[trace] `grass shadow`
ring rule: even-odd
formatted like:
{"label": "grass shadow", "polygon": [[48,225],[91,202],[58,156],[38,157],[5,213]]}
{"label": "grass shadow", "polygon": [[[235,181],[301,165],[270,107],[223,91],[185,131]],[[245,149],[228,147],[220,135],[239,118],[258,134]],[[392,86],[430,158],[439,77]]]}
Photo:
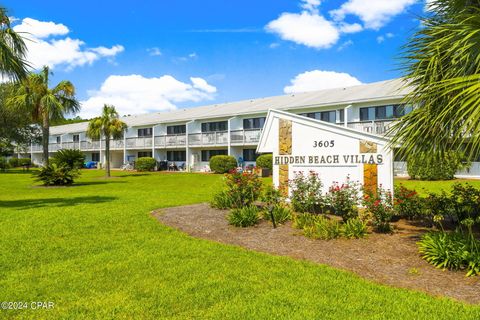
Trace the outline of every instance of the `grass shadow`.
{"label": "grass shadow", "polygon": [[26,199],[16,200],[0,201],[0,208],[15,208],[18,210],[23,210],[39,208],[51,206],[56,207],[61,207],[74,206],[78,204],[95,204],[109,202],[119,199],[116,197],[94,196],[83,196],[85,197],[63,198],[57,198],[35,199]]}

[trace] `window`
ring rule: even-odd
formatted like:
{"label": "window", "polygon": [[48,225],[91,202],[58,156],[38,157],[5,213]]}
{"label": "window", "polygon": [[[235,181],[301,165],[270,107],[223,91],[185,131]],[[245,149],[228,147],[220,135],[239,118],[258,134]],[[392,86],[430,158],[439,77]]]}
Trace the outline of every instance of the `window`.
{"label": "window", "polygon": [[73,142],[79,142],[79,136],[80,135],[77,134],[73,135]]}
{"label": "window", "polygon": [[61,138],[62,137],[58,136],[56,138],[56,143],[59,144],[61,143]]}
{"label": "window", "polygon": [[336,121],[336,111],[334,110],[332,111],[317,112],[309,113],[304,113],[300,114],[300,115],[314,119],[320,120],[328,122],[335,123]]}
{"label": "window", "polygon": [[243,161],[256,161],[258,154],[256,153],[256,149],[243,149]]}
{"label": "window", "polygon": [[226,121],[220,121],[218,122],[212,122],[202,123],[201,126],[201,131],[204,132],[224,131],[227,131],[228,129],[228,122]]}
{"label": "window", "polygon": [[167,160],[170,161],[186,161],[186,151],[167,151]]}
{"label": "window", "polygon": [[370,107],[360,108],[360,120],[362,121],[385,120],[397,118],[402,116],[410,112],[413,109],[409,106],[399,105],[389,105],[385,106]]}
{"label": "window", "polygon": [[340,109],[339,112],[339,120],[342,124],[345,120],[345,111],[344,109]]}
{"label": "window", "polygon": [[172,126],[167,126],[167,133],[168,135],[179,134],[185,134],[186,132],[186,125],[176,125]]}
{"label": "window", "polygon": [[226,150],[202,150],[201,158],[201,162],[202,161],[206,162],[210,160],[211,157],[218,155],[228,155],[228,151]]}
{"label": "window", "polygon": [[99,162],[100,160],[100,154],[99,152],[95,152],[91,154],[92,158],[92,161]]}
{"label": "window", "polygon": [[152,137],[152,128],[141,128],[143,129],[138,129],[138,137]]}
{"label": "window", "polygon": [[259,129],[263,128],[265,121],[266,118],[264,117],[261,117],[257,118],[252,118],[244,119],[243,122],[243,129]]}
{"label": "window", "polygon": [[145,157],[152,157],[152,152],[150,151],[145,151],[143,152],[138,152],[138,158]]}

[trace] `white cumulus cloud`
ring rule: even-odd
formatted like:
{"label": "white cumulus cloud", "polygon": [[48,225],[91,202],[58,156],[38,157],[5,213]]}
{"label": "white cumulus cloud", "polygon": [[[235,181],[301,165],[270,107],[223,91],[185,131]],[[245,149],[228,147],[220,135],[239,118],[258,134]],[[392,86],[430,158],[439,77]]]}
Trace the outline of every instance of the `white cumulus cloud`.
{"label": "white cumulus cloud", "polygon": [[34,69],[38,69],[45,65],[50,66],[52,69],[58,66],[63,66],[68,70],[72,69],[78,66],[90,65],[95,61],[105,57],[112,58],[125,49],[120,45],[115,45],[110,48],[103,46],[95,47],[91,48],[85,47],[85,42],[79,39],[73,39],[67,36],[70,31],[67,26],[60,23],[40,21],[32,18],[23,18],[21,22],[13,27],[14,31],[21,32],[26,39],[26,43],[28,51],[27,59]]}
{"label": "white cumulus cloud", "polygon": [[304,11],[300,14],[292,13],[282,13],[279,18],[268,23],[266,27],[267,31],[274,33],[280,36],[283,40],[287,40],[310,47],[317,48],[329,48],[339,40],[339,32],[334,24],[326,19],[322,16],[313,12]]}
{"label": "white cumulus cloud", "polygon": [[307,71],[298,75],[290,81],[290,85],[284,87],[284,92],[288,94],[326,89],[344,87],[352,86],[362,84],[361,81],[347,73],[331,71],[314,70],[312,71]]}
{"label": "white cumulus cloud", "polygon": [[80,115],[85,118],[91,118],[99,115],[104,104],[113,104],[121,115],[146,113],[150,112],[159,111],[172,110],[176,109],[175,103],[191,101],[196,102],[213,99],[217,89],[202,78],[196,77],[190,77],[190,83],[180,81],[169,75],[165,75],[158,77],[147,78],[141,75],[131,74],[133,75],[111,75],[104,81],[99,89],[88,92],[89,98],[84,101],[81,101],[82,107]]}
{"label": "white cumulus cloud", "polygon": [[366,28],[377,30],[390,21],[392,17],[401,13],[404,12],[407,7],[418,1],[416,0],[349,0],[342,4],[338,9],[330,11],[330,13],[336,20],[340,21],[344,20],[347,15],[355,15],[363,22]]}

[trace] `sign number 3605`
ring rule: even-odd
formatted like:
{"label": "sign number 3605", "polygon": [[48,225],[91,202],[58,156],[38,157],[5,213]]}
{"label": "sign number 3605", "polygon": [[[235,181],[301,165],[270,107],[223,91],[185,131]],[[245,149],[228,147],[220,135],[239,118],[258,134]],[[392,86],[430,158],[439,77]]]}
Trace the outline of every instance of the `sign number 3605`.
{"label": "sign number 3605", "polygon": [[327,141],[323,141],[319,140],[321,141],[314,141],[314,143],[313,147],[316,148],[320,148],[324,147],[326,148],[330,147],[334,147],[334,140],[329,140],[331,141],[325,140]]}

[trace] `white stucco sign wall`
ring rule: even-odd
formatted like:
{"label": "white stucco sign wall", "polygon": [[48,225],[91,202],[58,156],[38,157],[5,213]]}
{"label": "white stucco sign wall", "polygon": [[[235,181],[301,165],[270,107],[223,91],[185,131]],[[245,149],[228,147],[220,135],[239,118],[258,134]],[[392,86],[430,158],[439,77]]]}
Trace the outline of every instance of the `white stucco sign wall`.
{"label": "white stucco sign wall", "polygon": [[273,153],[273,179],[275,186],[287,187],[289,180],[299,173],[307,174],[311,171],[316,172],[322,181],[325,193],[334,182],[343,183],[349,175],[350,180],[361,182],[366,188],[374,189],[381,184],[384,189],[393,190],[393,163],[392,152],[387,146],[388,140],[384,137],[305,117],[285,112],[270,109],[257,150],[260,153]]}

